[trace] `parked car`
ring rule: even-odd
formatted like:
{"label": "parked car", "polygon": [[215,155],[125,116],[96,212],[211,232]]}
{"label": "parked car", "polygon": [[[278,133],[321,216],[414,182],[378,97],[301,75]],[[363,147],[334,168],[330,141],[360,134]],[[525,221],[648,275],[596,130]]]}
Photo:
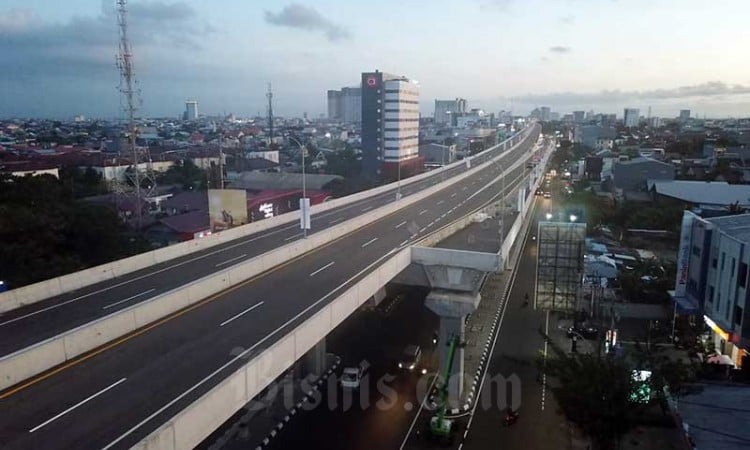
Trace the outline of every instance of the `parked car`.
{"label": "parked car", "polygon": [[368,368],[367,364],[363,362],[357,366],[347,367],[343,369],[343,371],[340,382],[342,387],[346,388],[355,389],[360,387],[361,381]]}
{"label": "parked car", "polygon": [[594,326],[583,324],[578,324],[568,328],[567,335],[571,339],[574,335],[586,339],[596,339],[598,336],[598,329]]}

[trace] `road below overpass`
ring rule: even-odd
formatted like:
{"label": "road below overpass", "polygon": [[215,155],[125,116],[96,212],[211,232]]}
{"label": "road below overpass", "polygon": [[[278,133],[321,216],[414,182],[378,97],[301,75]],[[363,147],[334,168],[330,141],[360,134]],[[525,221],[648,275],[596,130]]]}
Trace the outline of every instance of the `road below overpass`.
{"label": "road below overpass", "polygon": [[[525,295],[533,296],[536,282],[537,249],[536,240],[530,238],[535,235],[538,223],[551,207],[552,200],[537,198],[531,225],[517,264],[512,275],[512,283],[479,395],[471,414],[457,421],[458,430],[453,445],[446,448],[466,450],[522,449],[555,450],[569,448],[569,437],[567,424],[558,411],[558,407],[552,394],[540,380],[536,362],[537,357],[544,352],[544,340],[540,331],[551,325],[545,313],[523,305]],[[434,412],[422,411],[404,444],[402,449],[430,449],[443,447],[424,439],[427,422]],[[510,427],[503,426],[503,417],[506,406],[515,404],[520,414],[519,420]],[[516,389],[508,388],[503,380],[512,380],[516,375],[518,382]],[[420,435],[415,434],[417,430],[422,431]]]}
{"label": "road below overpass", "polygon": [[[156,265],[122,276],[0,314],[0,357],[24,348],[102,317],[145,301],[196,280],[302,238],[298,220],[288,223]],[[383,193],[333,209],[312,215],[310,234],[318,233],[347,220],[394,201],[396,188]],[[409,184],[407,179],[400,191],[404,197],[426,189],[443,180],[468,170],[465,164],[459,164],[454,167]],[[499,149],[478,156],[471,163],[475,166],[498,154]]]}
{"label": "road below overpass", "polygon": [[[256,354],[312,315],[398,250],[453,220],[464,216],[497,197],[500,189],[502,166],[528,158],[538,135],[538,127],[520,147],[509,153],[501,163],[489,165],[477,174],[311,252],[115,342],[0,394],[0,448],[129,448],[244,363],[237,355],[244,349],[253,349],[252,354]],[[508,192],[516,191],[524,165],[506,174],[504,182]]]}

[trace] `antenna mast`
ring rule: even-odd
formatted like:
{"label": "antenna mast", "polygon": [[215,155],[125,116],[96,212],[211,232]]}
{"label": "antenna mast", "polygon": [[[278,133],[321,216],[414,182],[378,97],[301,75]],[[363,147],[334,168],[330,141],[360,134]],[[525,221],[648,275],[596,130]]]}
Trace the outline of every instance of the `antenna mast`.
{"label": "antenna mast", "polygon": [[124,108],[127,116],[127,132],[128,152],[132,159],[133,172],[130,178],[134,187],[134,204],[137,222],[137,228],[141,230],[143,223],[144,193],[141,185],[145,181],[147,185],[145,196],[150,196],[156,185],[149,151],[146,148],[146,163],[147,167],[144,176],[139,172],[140,160],[139,150],[136,146],[137,127],[135,123],[136,97],[139,93],[134,86],[136,82],[133,67],[133,56],[127,32],[127,0],[117,0],[117,17],[119,32],[119,52],[117,56],[117,65],[120,71],[120,83],[119,90],[125,100]]}
{"label": "antenna mast", "polygon": [[268,83],[268,90],[266,96],[268,100],[268,113],[269,135],[269,148],[273,141],[273,112],[272,101],[273,95],[271,87],[271,83]]}

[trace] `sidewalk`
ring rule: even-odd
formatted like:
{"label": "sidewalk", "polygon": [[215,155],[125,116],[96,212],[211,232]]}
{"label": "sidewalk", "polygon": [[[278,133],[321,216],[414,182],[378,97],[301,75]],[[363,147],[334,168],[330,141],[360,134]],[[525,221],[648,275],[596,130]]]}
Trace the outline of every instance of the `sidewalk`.
{"label": "sidewalk", "polygon": [[295,377],[294,370],[288,372],[270,385],[259,395],[239,411],[221,427],[196,448],[211,450],[232,450],[261,449],[265,446],[298,414],[306,414],[305,405],[313,395],[317,393],[318,388],[332,376],[340,363],[340,358],[331,354],[327,354],[327,365],[328,369],[321,377],[317,378],[313,375],[303,378]]}

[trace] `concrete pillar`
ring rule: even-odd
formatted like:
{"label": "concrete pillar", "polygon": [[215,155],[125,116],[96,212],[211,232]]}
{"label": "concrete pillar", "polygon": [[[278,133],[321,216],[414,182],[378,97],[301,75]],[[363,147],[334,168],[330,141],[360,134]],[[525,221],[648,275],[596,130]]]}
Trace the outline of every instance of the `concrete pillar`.
{"label": "concrete pillar", "polygon": [[368,299],[367,303],[369,307],[377,307],[382,301],[382,300],[386,298],[386,289],[385,287],[381,287],[381,288],[377,290],[375,294],[369,299]]}
{"label": "concrete pillar", "polygon": [[[426,306],[440,317],[439,339],[438,343],[439,353],[439,373],[442,373],[447,365],[447,359],[449,351],[448,342],[452,337],[457,336],[460,342],[464,342],[465,322],[466,316],[476,310],[481,297],[477,294],[436,289],[429,293],[425,302]],[[461,407],[464,384],[464,348],[459,348],[455,353],[448,386],[448,403],[451,408]]]}
{"label": "concrete pillar", "polygon": [[327,370],[326,363],[326,342],[325,338],[314,345],[302,358],[302,363],[303,377],[310,375],[320,376]]}

